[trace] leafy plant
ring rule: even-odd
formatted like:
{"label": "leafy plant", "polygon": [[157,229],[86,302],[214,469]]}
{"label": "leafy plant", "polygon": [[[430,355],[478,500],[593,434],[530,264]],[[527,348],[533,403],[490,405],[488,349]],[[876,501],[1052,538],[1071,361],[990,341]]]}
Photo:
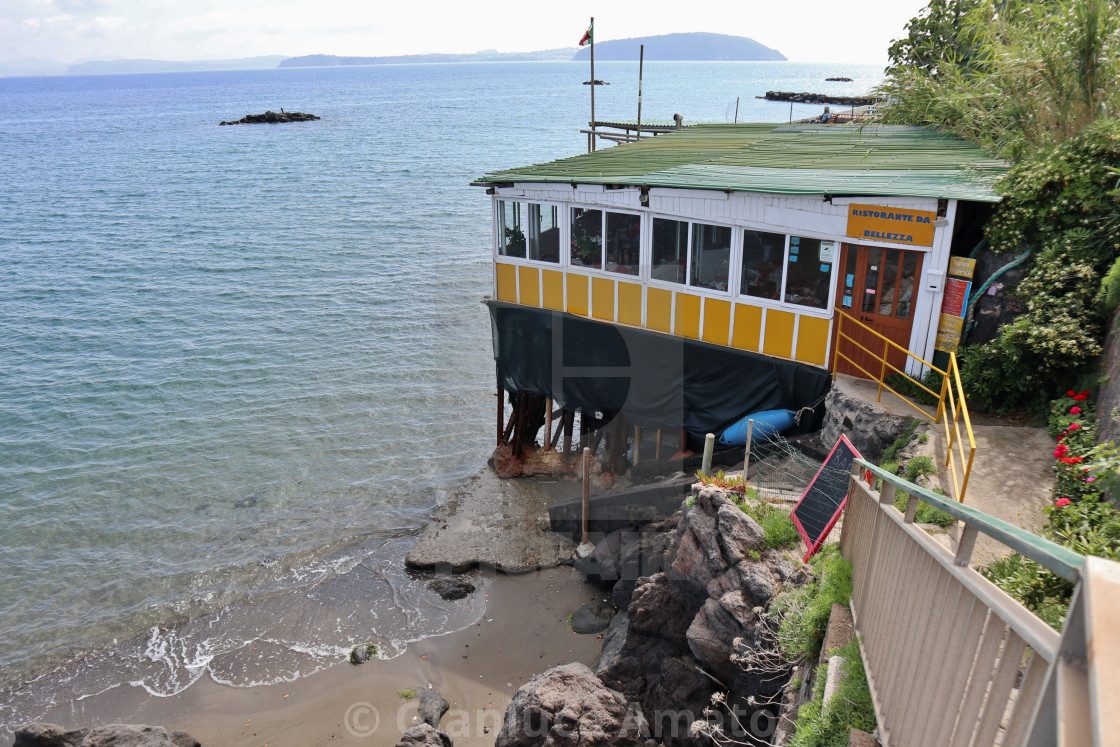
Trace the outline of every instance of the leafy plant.
{"label": "leafy plant", "polygon": [[783,655],[789,660],[809,660],[816,656],[820,648],[833,604],[849,604],[852,588],[851,565],[840,556],[838,546],[830,543],[809,561],[816,568],[818,580],[777,595],[771,603],[770,612],[781,620],[778,633],[779,646]]}
{"label": "leafy plant", "polygon": [[877,727],[873,704],[857,640],[853,640],[836,650],[835,655],[842,657],[842,673],[839,686],[830,701],[827,710],[823,707],[824,685],[827,679],[827,663],[817,667],[812,700],[801,707],[796,724],[796,730],[790,742],[791,747],[846,747],[849,743],[850,728],[854,728],[873,733]]}

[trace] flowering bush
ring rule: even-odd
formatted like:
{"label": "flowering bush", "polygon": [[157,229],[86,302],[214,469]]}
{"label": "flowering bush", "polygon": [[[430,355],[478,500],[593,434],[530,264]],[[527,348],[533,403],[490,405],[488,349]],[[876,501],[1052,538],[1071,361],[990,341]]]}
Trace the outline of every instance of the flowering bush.
{"label": "flowering bush", "polygon": [[[1066,394],[1051,403],[1048,433],[1057,441],[1053,452],[1055,476],[1054,501],[1042,509],[1046,519],[1044,533],[1049,539],[1084,555],[1093,555],[1120,560],[1120,512],[1101,491],[1113,484],[1120,486],[1120,451],[1111,443],[1099,446],[1094,443],[1098,424],[1089,391],[1066,390]],[[1060,630],[1074,588],[1072,584],[1036,563],[1015,553],[991,564],[984,572],[987,577],[1054,627]]]}

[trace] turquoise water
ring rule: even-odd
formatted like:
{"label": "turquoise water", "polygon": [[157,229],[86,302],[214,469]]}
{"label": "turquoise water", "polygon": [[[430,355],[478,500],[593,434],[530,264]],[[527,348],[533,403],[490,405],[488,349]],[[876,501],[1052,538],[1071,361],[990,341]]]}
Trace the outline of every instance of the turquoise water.
{"label": "turquoise water", "polygon": [[[468,183],[483,172],[581,153],[588,113],[587,67],[573,63],[348,67],[344,68],[124,76],[0,79],[0,599],[0,729],[0,734],[55,701],[128,682],[163,696],[205,675],[240,687],[298,676],[338,661],[352,643],[372,637],[392,656],[413,640],[472,622],[481,613],[472,602],[444,603],[399,568],[412,536],[453,487],[481,468],[492,444],[493,376],[488,317],[479,301],[491,286],[488,197]],[[650,63],[645,66],[643,118],[724,122],[739,97],[739,120],[786,121],[791,107],[753,99],[768,89],[860,94],[878,79],[875,67],[782,63]],[[598,117],[635,117],[637,64],[604,63],[595,72],[613,85],[596,89]],[[219,128],[217,122],[280,107],[321,115],[320,122]],[[821,106],[795,106],[794,117],[815,116]],[[51,681],[51,695],[16,683]],[[824,83],[838,73],[857,79],[851,83]]]}

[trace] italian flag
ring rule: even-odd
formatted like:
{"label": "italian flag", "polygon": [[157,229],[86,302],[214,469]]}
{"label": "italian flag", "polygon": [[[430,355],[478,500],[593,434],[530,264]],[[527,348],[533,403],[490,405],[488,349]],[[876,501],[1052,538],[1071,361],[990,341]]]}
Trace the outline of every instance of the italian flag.
{"label": "italian flag", "polygon": [[585,32],[581,38],[579,42],[579,46],[582,47],[593,43],[593,23]]}

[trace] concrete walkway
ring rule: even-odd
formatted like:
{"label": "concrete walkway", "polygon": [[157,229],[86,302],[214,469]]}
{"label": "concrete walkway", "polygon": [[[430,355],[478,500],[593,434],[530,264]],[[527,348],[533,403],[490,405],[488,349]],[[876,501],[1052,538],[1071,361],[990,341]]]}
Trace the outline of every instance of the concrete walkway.
{"label": "concrete walkway", "polygon": [[[1055,444],[1043,428],[974,424],[973,429],[977,444],[977,450],[965,496],[964,504],[1039,535],[1044,522],[1042,508],[1051,501],[1054,482],[1052,454]],[[1004,545],[981,534],[973,555],[973,565],[985,565],[1010,551]],[[945,460],[944,439],[940,428],[935,427],[937,451],[941,465]],[[951,489],[951,478],[943,477],[943,485]]]}

